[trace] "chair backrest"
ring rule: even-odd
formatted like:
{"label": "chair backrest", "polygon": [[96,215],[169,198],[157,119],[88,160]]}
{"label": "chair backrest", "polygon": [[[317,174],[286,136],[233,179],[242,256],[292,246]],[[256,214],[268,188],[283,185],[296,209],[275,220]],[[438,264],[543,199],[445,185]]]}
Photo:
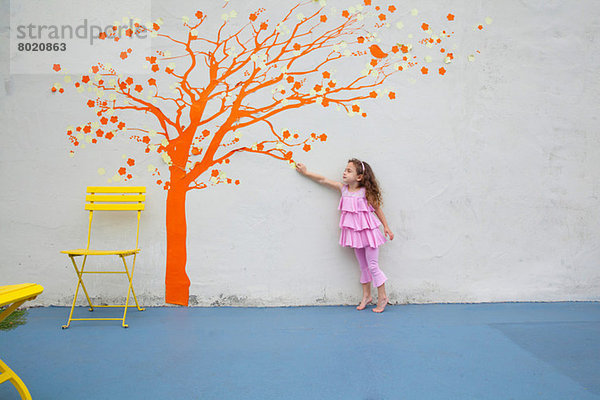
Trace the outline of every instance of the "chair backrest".
{"label": "chair backrest", "polygon": [[88,233],[87,249],[89,249],[91,236],[91,230],[93,215],[93,211],[137,211],[137,222],[136,247],[138,247],[139,237],[139,229],[141,213],[144,207],[146,187],[140,186],[131,187],[121,186],[110,186],[106,187],[100,186],[91,186],[87,188],[85,209],[90,211]]}

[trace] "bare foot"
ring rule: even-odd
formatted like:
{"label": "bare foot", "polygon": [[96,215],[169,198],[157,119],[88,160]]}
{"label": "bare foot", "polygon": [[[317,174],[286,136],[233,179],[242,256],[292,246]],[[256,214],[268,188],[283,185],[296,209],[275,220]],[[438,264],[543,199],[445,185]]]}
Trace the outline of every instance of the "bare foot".
{"label": "bare foot", "polygon": [[367,297],[369,298],[363,298],[361,302],[356,308],[358,310],[362,310],[366,308],[366,306],[372,302],[372,297]]}
{"label": "bare foot", "polygon": [[388,302],[388,299],[386,298],[379,298],[377,303],[377,307],[372,310],[372,311],[377,313],[381,313],[384,311],[386,306]]}

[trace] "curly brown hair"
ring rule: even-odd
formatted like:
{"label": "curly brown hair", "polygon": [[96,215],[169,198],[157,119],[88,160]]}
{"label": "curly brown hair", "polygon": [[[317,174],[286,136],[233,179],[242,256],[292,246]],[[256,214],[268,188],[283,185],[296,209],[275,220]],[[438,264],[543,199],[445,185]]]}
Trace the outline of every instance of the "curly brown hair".
{"label": "curly brown hair", "polygon": [[365,187],[366,193],[366,197],[368,201],[374,208],[379,208],[382,204],[382,196],[380,187],[372,169],[368,163],[354,158],[347,161],[355,166],[358,175],[363,175],[363,178],[359,182],[359,187]]}

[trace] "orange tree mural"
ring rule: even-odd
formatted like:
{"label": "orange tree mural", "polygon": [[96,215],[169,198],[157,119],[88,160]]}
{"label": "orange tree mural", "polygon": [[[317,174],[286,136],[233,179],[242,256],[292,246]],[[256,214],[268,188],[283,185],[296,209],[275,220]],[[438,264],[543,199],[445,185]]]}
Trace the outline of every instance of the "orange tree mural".
{"label": "orange tree mural", "polygon": [[[436,30],[426,22],[421,22],[412,40],[395,40],[391,34],[384,41],[380,32],[385,29],[398,36],[404,23],[394,21],[395,6],[367,0],[356,6],[337,10],[321,1],[310,0],[287,9],[276,21],[268,18],[264,9],[260,8],[245,15],[238,15],[227,2],[214,29],[207,28],[207,15],[199,10],[191,18],[184,17],[180,33],[165,33],[162,20],[143,24],[139,23],[123,32],[116,27],[99,35],[101,39],[114,41],[118,48],[127,36],[144,33],[164,42],[167,49],[146,55],[148,75],[136,78],[119,73],[117,67],[98,62],[91,66],[90,73],[71,81],[78,92],[92,92],[96,98],[87,99],[86,104],[96,112],[99,121],[90,121],[68,129],[67,136],[75,148],[123,137],[141,143],[146,153],[158,153],[168,168],[168,177],[161,177],[160,168],[148,167],[159,178],[156,182],[166,190],[166,303],[188,305],[190,281],[186,273],[186,194],[190,191],[220,184],[239,184],[239,180],[229,178],[223,170],[239,153],[252,153],[266,156],[294,165],[294,151],[310,151],[315,142],[327,141],[326,133],[300,132],[275,127],[276,116],[307,106],[314,106],[340,110],[352,116],[367,117],[363,101],[393,101],[399,94],[384,85],[392,75],[412,69],[415,76],[444,75],[455,56],[446,43],[453,36],[452,25],[455,18],[452,13],[445,13],[437,19],[448,28]],[[130,180],[136,160],[128,157],[123,165],[118,167],[114,180]],[[131,126],[126,122],[131,113],[142,114],[156,129]],[[126,63],[133,50],[125,47],[118,49],[121,59]],[[262,137],[243,138],[245,132],[261,132]],[[50,90],[59,94],[65,90],[56,83]],[[411,10],[412,17],[417,18],[418,10]],[[61,65],[54,65],[55,72],[61,71]],[[413,45],[424,51],[419,55]],[[249,128],[262,125],[260,130]]]}

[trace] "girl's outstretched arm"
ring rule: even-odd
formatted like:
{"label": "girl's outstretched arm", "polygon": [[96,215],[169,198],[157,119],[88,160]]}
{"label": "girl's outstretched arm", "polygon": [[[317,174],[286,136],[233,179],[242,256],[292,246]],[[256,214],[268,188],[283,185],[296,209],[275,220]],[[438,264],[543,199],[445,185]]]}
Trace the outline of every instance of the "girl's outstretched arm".
{"label": "girl's outstretched arm", "polygon": [[308,171],[305,164],[300,163],[296,163],[296,170],[303,175],[308,177],[316,182],[321,184],[332,188],[341,191],[343,187],[343,183],[330,180],[321,175]]}
{"label": "girl's outstretched arm", "polygon": [[382,210],[380,206],[374,209],[377,216],[382,223],[384,228],[384,231],[385,235],[390,239],[388,240],[393,240],[394,236],[393,232],[392,232],[387,223],[386,219]]}

